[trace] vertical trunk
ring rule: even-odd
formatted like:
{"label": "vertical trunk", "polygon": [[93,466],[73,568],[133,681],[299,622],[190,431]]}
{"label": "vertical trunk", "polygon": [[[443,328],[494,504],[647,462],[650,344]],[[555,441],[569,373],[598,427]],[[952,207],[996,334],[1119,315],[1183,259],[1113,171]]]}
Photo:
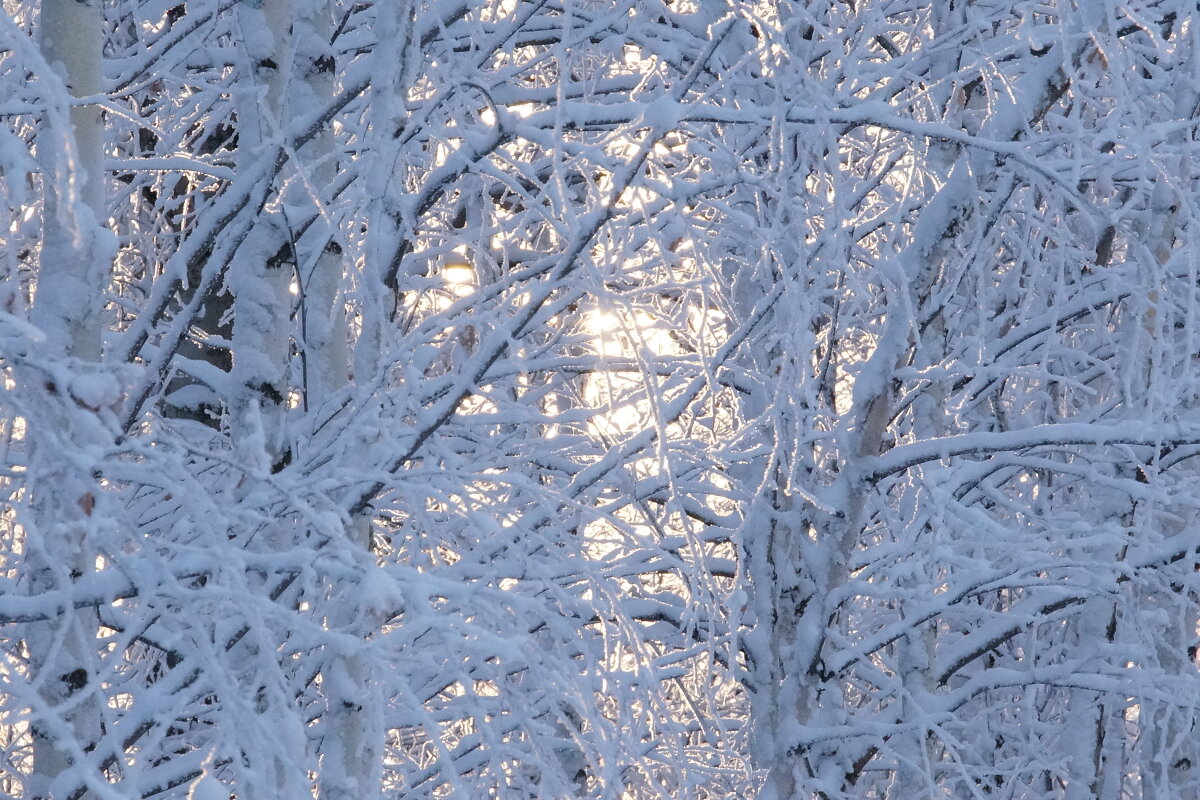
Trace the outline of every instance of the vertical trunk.
{"label": "vertical trunk", "polygon": [[[44,200],[43,242],[32,320],[46,335],[44,355],[51,362],[63,359],[97,363],[102,355],[102,300],[113,252],[112,239],[101,226],[106,217],[103,168],[103,124],[98,106],[68,106],[66,96],[54,98],[39,139],[39,156],[43,166]],[[94,612],[69,610],[50,622],[30,624],[27,640],[31,673],[38,676],[44,711],[32,720],[33,767],[24,796],[37,800],[61,791],[57,780],[74,765],[77,755],[60,746],[63,725],[68,725],[77,743],[93,742],[99,734],[99,702],[92,667],[98,625]],[[25,549],[32,562],[33,591],[55,588],[94,569],[95,555],[88,552],[87,531],[95,501],[91,476],[61,457],[62,441],[73,442],[88,435],[62,395],[78,387],[50,385],[42,375],[35,377],[52,397],[41,425],[50,426],[51,435],[32,437],[31,477],[37,475],[34,524],[26,529]],[[72,97],[88,96],[101,91],[102,14],[99,0],[44,0],[41,11],[40,44],[46,60]],[[78,376],[84,368],[82,363],[71,370]]]}
{"label": "vertical trunk", "polygon": [[[292,286],[296,249],[289,229],[281,183],[266,192],[266,205],[259,210],[249,233],[230,262],[225,282],[231,296],[233,319],[231,380],[229,386],[230,435],[238,460],[245,468],[248,485],[282,469],[291,458],[285,425],[289,395]],[[272,158],[291,130],[287,88],[295,55],[293,0],[246,0],[236,6],[235,28],[242,60],[237,66],[244,78],[234,89],[237,124],[236,168],[243,172],[265,158]],[[308,777],[295,767],[308,762],[304,730],[298,725],[277,738],[274,748],[241,754],[250,767],[245,776],[247,795],[301,796],[310,792]],[[269,546],[283,549],[293,546],[287,526],[279,525]],[[275,725],[269,701],[256,705],[263,728]],[[251,648],[246,661],[275,656],[252,649],[264,647],[248,637],[242,647]]]}
{"label": "vertical trunk", "polygon": [[[48,112],[46,124],[39,138],[39,155],[44,170],[45,194],[43,244],[33,322],[46,334],[49,346],[57,353],[96,362],[101,356],[101,299],[113,253],[112,237],[101,227],[106,217],[103,168],[103,126],[99,105],[71,106],[68,113],[65,102]],[[102,16],[99,0],[44,0],[41,15],[41,45],[45,59],[59,75],[72,97],[90,96],[102,90]]]}
{"label": "vertical trunk", "polygon": [[[353,376],[377,375],[397,288],[388,281],[387,270],[397,252],[403,252],[403,231],[384,210],[392,201],[384,196],[401,184],[390,150],[405,122],[404,99],[407,86],[408,50],[413,20],[411,2],[378,5],[375,30],[380,40],[396,44],[381,52],[372,87],[372,132],[375,138],[378,170],[368,186],[372,196],[371,220],[367,227],[369,260],[359,278],[367,284],[361,293],[361,328],[351,365],[347,344],[348,323],[342,291],[347,267],[338,244],[337,219],[327,214],[334,198],[321,195],[334,181],[338,168],[332,131],[322,131],[304,151],[304,160],[315,165],[308,173],[311,186],[299,187],[309,202],[325,202],[320,221],[300,244],[305,400],[314,425],[322,425],[331,409],[329,401],[346,390]],[[320,728],[318,795],[324,800],[352,800],[377,794],[382,781],[383,698],[365,648],[331,655],[321,677],[326,710]],[[289,97],[294,113],[310,102],[319,107],[334,96],[335,55],[328,46],[334,23],[326,0],[296,0],[295,59]],[[331,627],[353,633],[360,628],[364,612],[354,589],[334,586],[327,621]],[[371,563],[371,508],[353,517],[345,538]]]}
{"label": "vertical trunk", "polygon": [[[334,137],[327,128],[318,135],[305,151],[311,155],[305,160],[316,164],[309,172],[311,184],[303,190],[327,205],[317,210],[323,215],[302,245],[301,280],[306,406],[311,410],[318,410],[329,397],[347,386],[348,375],[346,318],[341,290],[344,273],[336,220],[328,215],[333,198],[320,194],[333,184],[338,168],[334,153]],[[297,58],[292,105],[299,109],[307,99],[317,108],[333,100],[336,69],[335,56],[328,44],[333,30],[330,8],[325,0],[300,0],[296,16]]]}
{"label": "vertical trunk", "polygon": [[[304,161],[316,165],[308,173],[308,186],[297,186],[296,204],[314,202],[325,205],[317,210],[323,216],[298,246],[304,365],[304,401],[314,424],[321,424],[329,410],[326,402],[346,388],[350,380],[347,346],[347,321],[341,291],[345,276],[335,219],[328,214],[332,198],[321,194],[332,185],[337,172],[332,131],[324,130],[306,148]],[[374,795],[380,784],[380,749],[382,742],[379,699],[374,693],[370,665],[361,652],[332,654],[321,678],[326,704],[319,750],[321,763],[318,793],[322,800],[345,800]],[[294,22],[296,43],[289,103],[293,109],[301,109],[307,100],[318,108],[334,96],[335,55],[328,45],[333,28],[330,9],[325,0],[297,0]],[[328,620],[331,627],[353,628],[358,621],[357,599],[345,591],[335,590]],[[370,513],[355,517],[346,538],[367,553],[371,550]]]}
{"label": "vertical trunk", "polygon": [[[311,282],[314,303],[307,310],[313,320],[310,372],[318,405],[350,380],[379,374],[379,364],[387,339],[387,329],[398,306],[399,279],[387,273],[404,248],[404,226],[393,217],[394,199],[387,196],[404,184],[395,155],[408,120],[405,105],[409,76],[409,52],[414,23],[413,4],[407,0],[377,5],[374,30],[381,42],[394,43],[378,53],[371,90],[369,126],[374,147],[369,149],[366,259],[359,276],[360,328],[351,360],[345,353],[346,322],[336,284],[344,277],[336,248],[325,248],[316,264]],[[323,679],[326,706],[319,792],[322,800],[353,800],[378,794],[381,784],[384,698],[363,650],[334,656]],[[346,589],[334,591],[335,607],[329,617],[332,625],[355,630],[363,613],[359,599]],[[371,552],[371,506],[355,514],[346,539],[366,552]],[[316,60],[308,71],[310,92],[329,92],[329,82]],[[313,31],[320,31],[327,24],[316,0],[310,0]],[[328,139],[316,142],[317,148],[326,147]]]}
{"label": "vertical trunk", "polygon": [[[233,296],[233,366],[232,429],[235,445],[247,463],[266,471],[281,468],[286,448],[283,426],[288,393],[287,370],[289,359],[292,268],[294,264],[294,246],[289,240],[286,221],[278,211],[263,209],[253,229],[231,263],[226,282]],[[247,62],[240,66],[249,76],[237,95],[238,127],[238,167],[263,159],[289,128],[286,87],[294,54],[292,30],[293,16],[292,0],[265,0],[258,7],[244,2],[237,9]]]}
{"label": "vertical trunk", "polygon": [[[1162,404],[1163,398],[1179,396],[1166,389],[1172,379],[1171,328],[1169,305],[1159,292],[1163,270],[1168,266],[1180,232],[1179,208],[1185,203],[1179,191],[1166,182],[1157,183],[1151,194],[1149,222],[1144,241],[1157,269],[1151,277],[1141,324],[1142,339],[1127,384],[1142,395],[1130,398],[1153,410]],[[1140,703],[1140,775],[1143,797],[1169,796],[1195,800],[1194,774],[1197,753],[1193,743],[1194,721],[1172,704],[1148,699]],[[1188,646],[1196,640],[1197,619],[1186,616],[1186,603],[1177,603],[1179,594],[1186,596],[1187,589],[1176,584],[1168,591],[1151,591],[1141,601],[1147,606],[1171,610],[1163,614],[1151,635],[1141,634],[1154,643],[1154,664],[1168,676],[1186,676],[1194,673],[1195,661],[1186,655]],[[1184,529],[1176,520],[1187,519],[1187,512],[1177,508],[1158,509],[1156,504],[1139,504],[1133,509],[1131,529],[1136,537],[1150,531],[1161,531],[1164,536],[1177,535]],[[1183,86],[1174,99],[1179,107],[1196,108],[1197,98],[1192,86]],[[1166,313],[1160,316],[1159,303],[1164,303]],[[1145,467],[1142,476],[1152,472],[1152,467]],[[1190,181],[1181,179],[1185,191]]]}

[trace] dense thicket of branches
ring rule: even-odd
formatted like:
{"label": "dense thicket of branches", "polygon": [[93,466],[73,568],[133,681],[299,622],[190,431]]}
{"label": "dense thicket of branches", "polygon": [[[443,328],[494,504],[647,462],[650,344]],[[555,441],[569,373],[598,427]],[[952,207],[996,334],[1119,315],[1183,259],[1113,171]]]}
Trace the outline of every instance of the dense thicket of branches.
{"label": "dense thicket of branches", "polygon": [[1200,454],[1200,276],[1192,243],[1200,88],[1195,4],[1174,0],[1026,3],[1013,0],[673,0],[171,0],[5,0],[0,23],[0,422],[0,796],[31,798],[205,797],[978,798],[1200,798],[1200,740],[1195,737],[1200,546],[1193,456]]}

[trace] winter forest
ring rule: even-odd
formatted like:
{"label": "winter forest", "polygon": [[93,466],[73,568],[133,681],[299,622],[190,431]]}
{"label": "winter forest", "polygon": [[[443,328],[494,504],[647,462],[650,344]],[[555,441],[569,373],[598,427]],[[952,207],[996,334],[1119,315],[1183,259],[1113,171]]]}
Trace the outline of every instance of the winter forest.
{"label": "winter forest", "polygon": [[1200,10],[1186,0],[0,0],[0,798],[7,800],[860,800],[1200,800]]}

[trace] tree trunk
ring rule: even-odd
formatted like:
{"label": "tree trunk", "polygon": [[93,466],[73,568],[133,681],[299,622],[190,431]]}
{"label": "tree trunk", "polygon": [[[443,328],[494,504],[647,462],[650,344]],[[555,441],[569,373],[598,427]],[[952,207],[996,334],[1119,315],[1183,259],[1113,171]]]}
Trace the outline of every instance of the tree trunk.
{"label": "tree trunk", "polygon": [[[95,554],[87,551],[86,532],[95,503],[93,477],[61,457],[63,442],[83,446],[88,434],[80,414],[73,413],[71,402],[87,402],[89,388],[111,389],[103,377],[78,362],[95,363],[101,359],[103,297],[115,248],[113,238],[102,225],[107,216],[103,167],[103,122],[99,105],[68,105],[68,98],[93,96],[102,90],[102,15],[99,0],[44,0],[41,9],[40,43],[43,56],[67,90],[50,101],[38,146],[44,186],[43,241],[32,320],[45,335],[43,354],[48,363],[67,364],[66,374],[75,374],[70,385],[59,386],[44,375],[27,375],[28,380],[42,383],[53,399],[33,437],[30,473],[39,477],[32,503],[35,523],[26,529],[25,554],[32,562],[32,591],[60,588],[95,569]],[[32,718],[33,766],[25,796],[39,800],[61,793],[60,777],[78,763],[81,753],[64,745],[64,725],[78,743],[94,742],[100,734],[100,696],[93,669],[98,625],[94,611],[69,610],[51,621],[29,624],[27,639],[31,674],[37,675],[43,709]],[[61,436],[41,436],[57,429]],[[56,79],[46,74],[46,84]]]}

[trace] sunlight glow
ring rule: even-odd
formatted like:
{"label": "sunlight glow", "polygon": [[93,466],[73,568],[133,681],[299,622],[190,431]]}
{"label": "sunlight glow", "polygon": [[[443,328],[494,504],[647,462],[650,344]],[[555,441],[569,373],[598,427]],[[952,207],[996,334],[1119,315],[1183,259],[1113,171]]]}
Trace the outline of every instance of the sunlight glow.
{"label": "sunlight glow", "polygon": [[600,355],[608,357],[617,357],[623,355],[626,349],[622,341],[623,334],[621,321],[617,314],[610,311],[595,311],[589,313],[586,318],[586,326],[589,332],[594,338],[597,351]]}
{"label": "sunlight glow", "polygon": [[452,262],[444,265],[441,270],[442,278],[455,294],[462,296],[472,293],[475,280],[475,271],[469,263],[461,262]]}

